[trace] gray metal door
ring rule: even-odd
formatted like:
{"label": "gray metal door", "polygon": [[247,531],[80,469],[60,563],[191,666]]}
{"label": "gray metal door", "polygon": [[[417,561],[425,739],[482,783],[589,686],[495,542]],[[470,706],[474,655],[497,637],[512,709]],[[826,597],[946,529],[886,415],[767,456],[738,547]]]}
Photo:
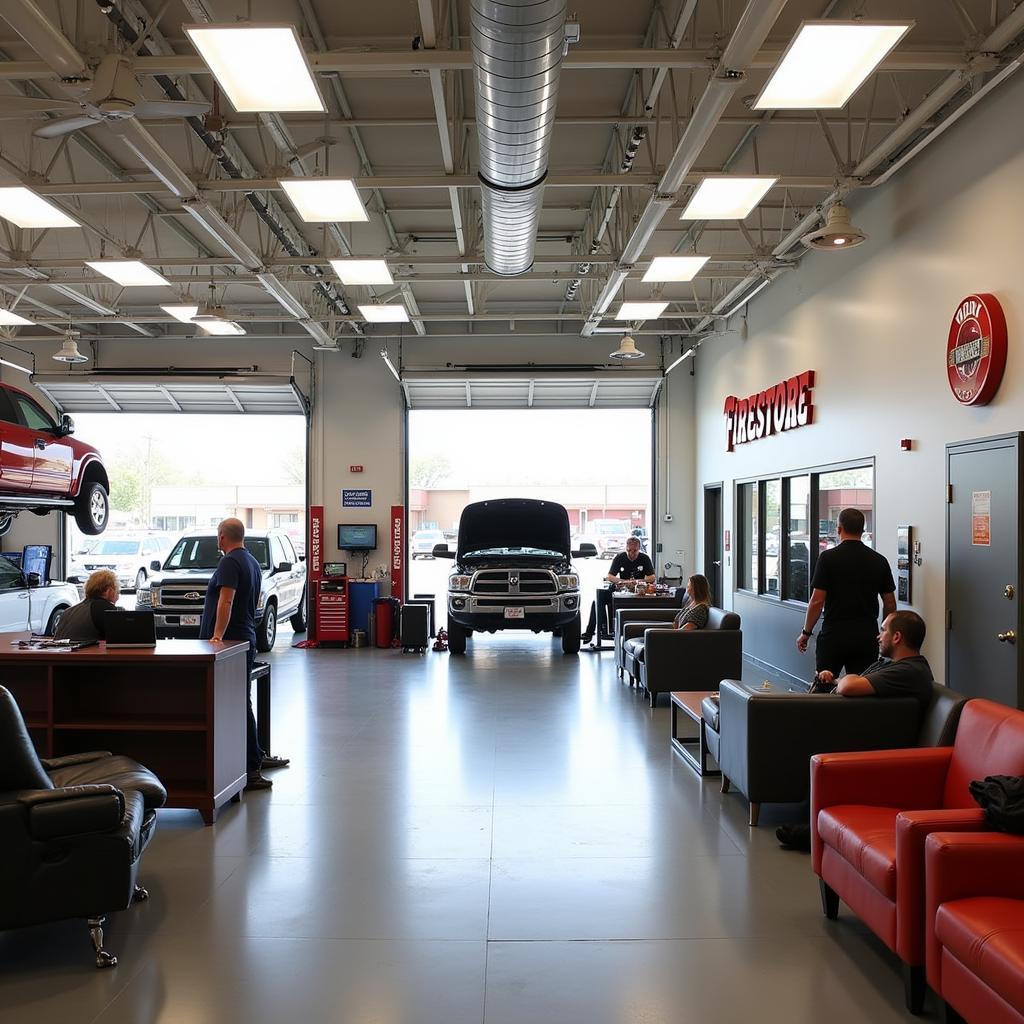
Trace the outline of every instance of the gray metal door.
{"label": "gray metal door", "polygon": [[947,509],[947,685],[970,697],[983,697],[1016,707],[1024,706],[1019,638],[1021,631],[1020,567],[1021,547],[1019,539],[1021,434],[1013,434],[947,446],[947,480],[950,487]]}

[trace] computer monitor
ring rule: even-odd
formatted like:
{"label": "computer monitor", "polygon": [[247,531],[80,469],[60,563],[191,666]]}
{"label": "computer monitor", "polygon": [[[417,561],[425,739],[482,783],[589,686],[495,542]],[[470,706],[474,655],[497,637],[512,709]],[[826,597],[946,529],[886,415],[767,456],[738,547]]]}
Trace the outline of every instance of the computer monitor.
{"label": "computer monitor", "polygon": [[10,552],[3,552],[0,556],[6,559],[19,569],[22,567],[22,557],[23,553],[20,551],[12,551]]}
{"label": "computer monitor", "polygon": [[52,545],[27,545],[23,548],[22,557],[22,570],[27,577],[30,573],[38,573],[41,585],[49,584],[50,580],[50,570],[52,558]]}
{"label": "computer monitor", "polygon": [[338,524],[338,545],[339,550],[360,551],[367,551],[377,549],[377,529],[376,524]]}

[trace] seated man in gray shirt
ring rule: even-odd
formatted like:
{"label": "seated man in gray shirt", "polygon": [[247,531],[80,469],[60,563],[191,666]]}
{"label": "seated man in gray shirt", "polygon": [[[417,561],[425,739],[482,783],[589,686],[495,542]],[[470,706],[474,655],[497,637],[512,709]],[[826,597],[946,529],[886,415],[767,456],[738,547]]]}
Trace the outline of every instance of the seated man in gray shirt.
{"label": "seated man in gray shirt", "polygon": [[[916,612],[899,609],[884,618],[878,638],[880,658],[865,669],[863,674],[848,674],[837,680],[836,693],[849,698],[872,696],[883,698],[912,697],[918,700],[922,720],[931,702],[933,677],[928,661],[920,653],[926,630],[924,621]],[[802,823],[779,826],[776,832],[778,840],[784,847],[810,852],[810,825]],[[826,684],[835,681],[831,671],[823,670],[817,674],[818,681]]]}

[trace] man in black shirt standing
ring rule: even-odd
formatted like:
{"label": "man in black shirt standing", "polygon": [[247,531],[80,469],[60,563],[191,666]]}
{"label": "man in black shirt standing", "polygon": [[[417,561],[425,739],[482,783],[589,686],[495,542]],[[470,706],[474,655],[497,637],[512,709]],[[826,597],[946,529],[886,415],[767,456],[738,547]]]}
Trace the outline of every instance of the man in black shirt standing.
{"label": "man in black shirt standing", "polygon": [[[623,581],[643,581],[651,583],[656,579],[655,569],[648,555],[642,552],[639,537],[628,537],[624,551],[617,555],[612,562],[605,580],[612,584],[617,584]],[[590,618],[587,626],[581,637],[581,642],[588,643],[592,640],[599,615],[606,626],[606,632],[611,632],[607,627],[608,609],[610,605],[610,590],[602,589],[598,591],[597,602],[592,604]]]}
{"label": "man in black shirt standing", "polygon": [[816,669],[838,676],[844,665],[848,673],[860,673],[877,658],[878,618],[878,600],[881,596],[883,617],[896,611],[895,585],[888,561],[883,556],[864,545],[861,539],[865,524],[864,514],[859,509],[847,508],[840,512],[838,520],[839,546],[819,553],[811,585],[812,592],[806,613],[804,626],[796,642],[798,650],[805,652],[816,622],[824,609],[822,628],[816,644]]}

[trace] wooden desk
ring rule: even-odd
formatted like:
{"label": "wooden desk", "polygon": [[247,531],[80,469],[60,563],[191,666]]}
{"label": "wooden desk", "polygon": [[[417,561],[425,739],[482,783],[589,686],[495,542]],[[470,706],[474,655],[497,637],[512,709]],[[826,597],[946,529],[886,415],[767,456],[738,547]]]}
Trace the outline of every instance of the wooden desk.
{"label": "wooden desk", "polygon": [[28,638],[28,633],[0,634],[0,683],[11,690],[21,709],[38,752],[43,758],[100,749],[132,757],[156,773],[168,790],[167,807],[198,809],[207,825],[213,823],[222,804],[238,798],[246,783],[246,698],[247,694],[246,643],[187,640],[160,640],[155,648],[107,650],[105,644],[76,651],[19,649],[11,641]]}

